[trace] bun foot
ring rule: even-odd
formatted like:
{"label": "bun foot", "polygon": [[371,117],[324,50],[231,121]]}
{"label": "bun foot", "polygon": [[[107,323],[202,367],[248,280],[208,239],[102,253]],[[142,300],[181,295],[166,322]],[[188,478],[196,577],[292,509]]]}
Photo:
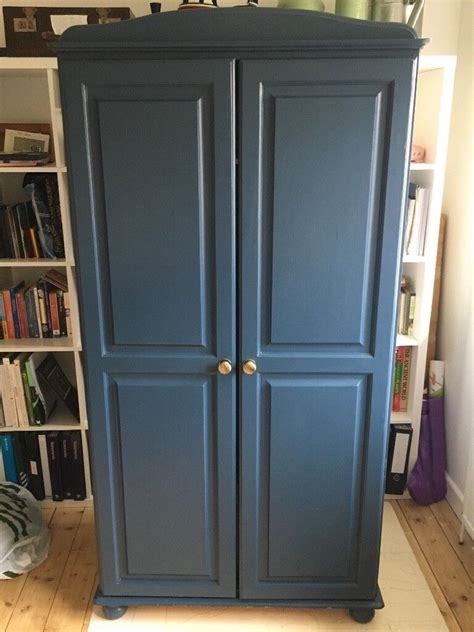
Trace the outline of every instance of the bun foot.
{"label": "bun foot", "polygon": [[350,609],[349,612],[351,616],[356,622],[361,623],[368,623],[373,619],[375,614],[375,610],[371,608],[356,608],[354,609]]}
{"label": "bun foot", "polygon": [[125,614],[127,610],[127,606],[103,606],[102,609],[104,617],[109,620],[115,620],[121,618]]}

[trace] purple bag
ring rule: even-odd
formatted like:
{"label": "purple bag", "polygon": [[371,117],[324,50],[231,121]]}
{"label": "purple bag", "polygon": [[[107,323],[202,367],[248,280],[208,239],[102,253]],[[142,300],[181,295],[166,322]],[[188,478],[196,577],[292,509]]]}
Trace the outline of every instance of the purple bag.
{"label": "purple bag", "polygon": [[423,400],[419,444],[417,460],[409,479],[407,487],[414,501],[421,505],[426,505],[440,501],[446,497],[447,485],[445,476],[446,464],[445,434],[444,421],[444,397]]}

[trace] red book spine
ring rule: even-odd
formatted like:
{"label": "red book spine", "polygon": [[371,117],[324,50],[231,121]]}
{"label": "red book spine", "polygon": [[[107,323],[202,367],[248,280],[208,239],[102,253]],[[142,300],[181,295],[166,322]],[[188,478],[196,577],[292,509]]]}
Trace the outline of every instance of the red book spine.
{"label": "red book spine", "polygon": [[49,292],[49,302],[51,319],[52,333],[53,337],[60,337],[60,328],[59,313],[58,308],[57,295],[55,291],[51,291],[53,292]]}
{"label": "red book spine", "polygon": [[20,332],[21,338],[28,338],[29,336],[27,317],[26,310],[26,306],[23,294],[18,292],[16,296],[16,300],[18,316],[20,327]]}
{"label": "red book spine", "polygon": [[5,312],[6,313],[7,327],[8,339],[15,339],[15,331],[14,324],[12,307],[11,298],[9,290],[4,290],[3,292]]}
{"label": "red book spine", "polygon": [[411,353],[411,347],[406,346],[408,347],[404,347],[403,360],[403,364],[401,384],[400,391],[400,411],[406,412],[408,407],[408,394],[410,373]]}
{"label": "red book spine", "polygon": [[400,404],[401,382],[403,366],[403,359],[404,347],[396,347],[396,360],[394,378],[393,400],[392,409],[395,413],[400,411]]}

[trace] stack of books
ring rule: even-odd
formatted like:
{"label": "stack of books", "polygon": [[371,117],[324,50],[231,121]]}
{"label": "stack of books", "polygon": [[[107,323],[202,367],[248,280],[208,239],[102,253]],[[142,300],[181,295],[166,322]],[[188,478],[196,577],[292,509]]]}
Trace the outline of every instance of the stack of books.
{"label": "stack of books", "polygon": [[430,190],[410,182],[404,245],[404,254],[414,256],[420,256],[424,255],[424,251],[430,198]]}
{"label": "stack of books", "polygon": [[79,420],[79,408],[77,390],[69,381],[52,353],[11,353],[2,355],[0,367],[0,383],[1,395],[0,418],[0,427],[26,427],[43,425],[47,423],[59,402],[63,402],[72,415]]}
{"label": "stack of books", "polygon": [[411,365],[412,347],[408,346],[401,346],[396,348],[395,365],[394,372],[392,396],[392,411],[397,412],[406,412],[408,409],[408,403],[410,372]]}
{"label": "stack of books", "polygon": [[66,275],[53,269],[47,272],[32,285],[27,288],[24,281],[13,287],[0,290],[0,339],[47,338],[53,338],[71,335],[70,309],[69,296]]}
{"label": "stack of books", "polygon": [[64,258],[64,246],[57,181],[56,176],[51,174],[26,174],[24,181],[24,189],[29,201],[10,205],[0,205],[0,258],[15,259],[36,258]]}
{"label": "stack of books", "polygon": [[413,329],[415,313],[416,298],[416,294],[412,288],[412,284],[408,278],[402,275],[399,300],[398,323],[397,333],[399,334],[413,336]]}
{"label": "stack of books", "polygon": [[0,433],[0,481],[10,481],[26,487],[39,500],[50,498],[56,501],[61,501],[65,499],[84,500],[86,496],[82,444],[80,431],[64,431],[41,433],[32,432],[16,433]]}

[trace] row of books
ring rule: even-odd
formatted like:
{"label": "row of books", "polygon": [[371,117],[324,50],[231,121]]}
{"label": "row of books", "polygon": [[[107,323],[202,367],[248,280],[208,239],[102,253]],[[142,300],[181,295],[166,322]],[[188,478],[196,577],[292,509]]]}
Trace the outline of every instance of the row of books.
{"label": "row of books", "polygon": [[415,256],[422,256],[424,253],[430,197],[430,190],[410,182],[404,244],[404,254]]}
{"label": "row of books", "polygon": [[86,496],[82,443],[80,431],[63,431],[42,433],[33,432],[13,433],[0,433],[0,480],[13,482],[26,487],[39,501],[49,497],[56,501],[61,501],[65,499],[84,500]]}
{"label": "row of books", "polygon": [[23,183],[23,187],[28,200],[12,205],[0,205],[0,258],[17,259],[34,258],[63,258],[65,254],[59,200],[57,177],[53,174],[26,174]]}
{"label": "row of books", "polygon": [[397,333],[399,334],[412,336],[414,323],[416,300],[416,294],[412,287],[410,280],[406,277],[402,275],[400,293],[398,307],[398,326]]}
{"label": "row of books", "polygon": [[406,412],[408,408],[409,383],[412,353],[412,347],[408,346],[399,346],[396,349],[392,397],[392,411],[397,412]]}
{"label": "row of books", "polygon": [[66,275],[54,269],[47,272],[28,288],[23,281],[12,287],[0,290],[0,339],[47,338],[53,338],[71,335],[70,308],[69,296]]}
{"label": "row of books", "polygon": [[77,390],[68,379],[52,353],[39,352],[35,353],[23,353],[2,354],[0,366],[0,385],[1,395],[0,418],[0,427],[22,427],[37,426],[46,424],[59,403],[62,402],[79,421],[79,407]]}

